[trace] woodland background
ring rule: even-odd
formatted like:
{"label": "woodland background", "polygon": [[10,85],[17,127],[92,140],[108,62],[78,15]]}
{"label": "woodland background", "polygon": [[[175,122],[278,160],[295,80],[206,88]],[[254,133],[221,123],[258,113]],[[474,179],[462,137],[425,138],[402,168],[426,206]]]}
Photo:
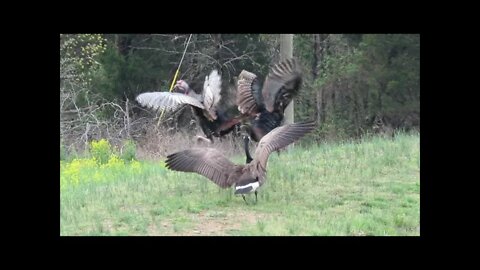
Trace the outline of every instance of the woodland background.
{"label": "woodland background", "polygon": [[[142,92],[157,91],[168,91],[184,51],[189,34],[60,34],[60,122],[61,156],[87,150],[90,141],[105,138],[112,144],[120,148],[133,143],[146,154],[165,155],[167,151],[162,147],[162,143],[172,143],[167,139],[170,135],[182,133],[190,136],[199,132],[190,110],[185,109],[174,115],[170,115],[162,121],[158,121],[159,113],[141,107],[135,101],[135,97]],[[393,136],[396,130],[420,130],[420,34],[295,34],[293,38],[293,55],[300,61],[304,74],[304,81],[298,97],[294,99],[294,122],[316,118],[319,124],[317,130],[307,139],[315,142],[336,141],[361,137],[367,134],[380,133]],[[180,69],[179,78],[191,83],[192,88],[198,88],[195,84],[215,68],[220,70],[225,84],[233,84],[235,77],[244,69],[256,73],[261,78],[267,75],[270,67],[279,61],[279,34],[193,34]]]}

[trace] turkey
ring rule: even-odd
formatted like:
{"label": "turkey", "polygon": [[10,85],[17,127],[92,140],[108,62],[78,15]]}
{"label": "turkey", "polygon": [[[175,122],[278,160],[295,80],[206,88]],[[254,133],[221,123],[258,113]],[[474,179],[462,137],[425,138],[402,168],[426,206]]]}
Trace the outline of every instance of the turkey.
{"label": "turkey", "polygon": [[176,84],[173,92],[148,92],[137,95],[136,101],[143,106],[157,110],[164,110],[168,112],[176,111],[186,105],[191,106],[198,120],[200,126],[206,138],[198,136],[199,139],[207,140],[213,144],[213,136],[220,137],[230,133],[241,120],[235,117],[235,112],[231,113],[231,106],[224,104],[220,105],[221,97],[222,82],[221,77],[217,70],[212,70],[210,74],[206,76],[203,85],[203,90],[199,95],[190,87],[188,83],[183,80],[178,80]]}
{"label": "turkey", "polygon": [[252,158],[249,152],[248,146],[250,138],[257,143],[268,133],[283,123],[284,117],[284,111],[294,97],[298,94],[302,81],[302,75],[298,64],[295,59],[291,58],[280,62],[272,67],[262,86],[259,81],[256,75],[248,71],[243,70],[238,77],[236,103],[241,114],[248,117],[248,121],[242,121],[242,127],[245,153],[247,158],[247,163],[251,162]]}

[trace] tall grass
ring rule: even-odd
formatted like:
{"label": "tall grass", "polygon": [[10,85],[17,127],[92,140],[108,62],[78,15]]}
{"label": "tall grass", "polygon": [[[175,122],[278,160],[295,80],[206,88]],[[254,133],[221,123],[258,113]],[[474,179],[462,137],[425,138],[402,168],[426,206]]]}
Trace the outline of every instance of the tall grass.
{"label": "tall grass", "polygon": [[[239,197],[234,196],[231,189],[224,190],[198,174],[176,172],[165,169],[162,162],[110,161],[103,165],[87,164],[75,165],[75,161],[69,163],[61,162],[61,208],[60,215],[61,235],[323,235],[419,235],[420,167],[419,134],[401,134],[392,139],[373,137],[355,142],[332,143],[305,147],[297,146],[292,150],[270,155],[267,183],[259,190],[258,204],[253,204],[254,196],[248,196],[249,206]],[[244,164],[244,156],[239,155],[231,159]]]}

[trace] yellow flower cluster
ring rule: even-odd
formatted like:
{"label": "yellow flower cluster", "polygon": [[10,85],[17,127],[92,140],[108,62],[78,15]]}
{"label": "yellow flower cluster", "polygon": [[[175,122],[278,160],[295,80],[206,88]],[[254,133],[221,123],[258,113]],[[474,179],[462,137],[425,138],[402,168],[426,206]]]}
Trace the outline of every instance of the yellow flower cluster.
{"label": "yellow flower cluster", "polygon": [[67,185],[76,185],[80,183],[82,176],[86,176],[86,172],[93,169],[97,168],[97,162],[93,159],[75,159],[69,163],[61,163],[60,178],[61,183],[61,187]]}
{"label": "yellow flower cluster", "polygon": [[63,160],[60,161],[60,176],[61,190],[67,187],[76,186],[83,183],[94,182],[101,182],[112,181],[120,179],[124,179],[135,175],[142,174],[145,170],[144,165],[135,159],[127,158],[118,155],[115,150],[107,140],[102,139],[98,141],[92,141],[90,144],[90,150],[91,158],[87,158],[75,159],[70,162]]}
{"label": "yellow flower cluster", "polygon": [[124,166],[124,161],[114,154],[112,154],[106,164],[101,164],[100,167],[102,169],[109,169],[118,170],[123,168]]}
{"label": "yellow flower cluster", "polygon": [[93,140],[90,144],[90,151],[93,157],[98,163],[103,164],[104,164],[111,161],[108,160],[112,153],[111,145],[110,144],[107,140],[103,139],[102,139],[98,141]]}
{"label": "yellow flower cluster", "polygon": [[101,164],[96,158],[84,159],[75,159],[69,163],[65,162],[60,162],[60,177],[61,189],[71,186],[75,186],[79,184],[93,181],[96,182],[101,182],[116,179],[130,172],[135,173],[139,173],[141,170],[141,165],[138,161],[134,161],[127,164],[116,155],[112,154],[107,163]]}

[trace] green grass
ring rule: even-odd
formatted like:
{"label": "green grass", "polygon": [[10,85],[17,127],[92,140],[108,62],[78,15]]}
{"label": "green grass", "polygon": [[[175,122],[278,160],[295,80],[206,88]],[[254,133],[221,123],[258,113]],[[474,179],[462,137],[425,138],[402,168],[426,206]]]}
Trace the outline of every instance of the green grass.
{"label": "green grass", "polygon": [[[419,235],[420,197],[420,155],[418,134],[398,134],[393,140],[377,137],[368,138],[360,142],[350,142],[304,147],[297,146],[289,152],[273,153],[269,160],[267,182],[259,191],[258,203],[246,205],[241,197],[234,196],[231,189],[223,190],[199,174],[174,172],[165,169],[162,162],[124,162],[120,165],[86,166],[69,167],[65,162],[61,164],[60,225],[60,235],[263,235],[304,235],[308,236]],[[231,159],[240,163],[245,162],[242,155]],[[246,198],[253,203],[254,194]]]}

